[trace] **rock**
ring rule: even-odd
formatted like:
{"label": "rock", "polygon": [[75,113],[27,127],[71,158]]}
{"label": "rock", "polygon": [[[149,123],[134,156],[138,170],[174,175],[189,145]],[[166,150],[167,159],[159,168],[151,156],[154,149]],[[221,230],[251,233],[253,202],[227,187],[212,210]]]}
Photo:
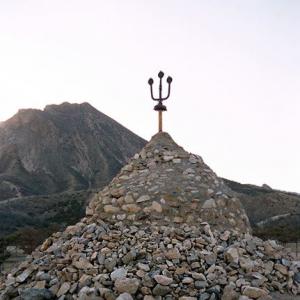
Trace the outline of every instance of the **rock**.
{"label": "rock", "polygon": [[137,203],[146,202],[144,201],[149,201],[151,199],[149,195],[143,195],[139,197],[136,201]]}
{"label": "rock", "polygon": [[80,258],[79,261],[77,261],[73,262],[73,264],[77,269],[81,269],[84,270],[93,268],[93,266],[88,260],[84,258]]}
{"label": "rock", "polygon": [[112,281],[116,281],[116,280],[125,278],[127,274],[127,270],[124,268],[119,268],[115,270],[111,273],[111,277]]}
{"label": "rock", "polygon": [[119,295],[116,299],[117,300],[133,300],[132,296],[128,293],[123,293]]}
{"label": "rock", "polygon": [[140,283],[138,279],[132,278],[134,279],[126,278],[122,278],[124,279],[119,279],[115,281],[115,286],[116,290],[120,293],[124,293],[135,294],[137,291],[139,287]]}
{"label": "rock", "polygon": [[134,249],[130,251],[122,258],[122,260],[124,264],[128,264],[133,261],[135,260],[137,255],[135,250]]}
{"label": "rock", "polygon": [[239,296],[237,292],[236,293],[235,288],[233,284],[230,284],[225,286],[221,300],[237,300]]}
{"label": "rock", "polygon": [[34,288],[39,289],[44,289],[46,285],[46,281],[44,280],[42,281],[37,281],[34,287]]}
{"label": "rock", "polygon": [[216,205],[216,203],[214,199],[209,199],[205,201],[202,206],[203,209],[210,209],[218,207]]}
{"label": "rock", "polygon": [[105,213],[110,213],[114,214],[119,212],[119,208],[112,205],[105,205],[104,208],[103,207]]}
{"label": "rock", "polygon": [[78,296],[78,300],[101,300],[104,298],[99,297],[96,289],[94,288],[84,287],[79,291]]}
{"label": "rock", "polygon": [[294,274],[294,278],[293,278],[296,283],[300,284],[300,272],[298,272]]}
{"label": "rock", "polygon": [[205,256],[205,261],[208,265],[212,265],[215,264],[217,258],[215,254],[214,253],[210,253],[206,255]]}
{"label": "rock", "polygon": [[138,205],[134,204],[126,204],[122,205],[122,210],[123,210],[129,213],[136,213],[140,211],[141,209]]}
{"label": "rock", "polygon": [[173,259],[179,259],[181,256],[179,250],[176,248],[175,248],[168,250],[165,254],[165,255],[167,258],[172,260]]}
{"label": "rock", "polygon": [[154,287],[153,291],[153,295],[158,296],[164,296],[170,292],[171,291],[170,287],[161,285],[159,284],[158,284]]}
{"label": "rock", "polygon": [[115,258],[109,258],[111,259],[107,259],[104,261],[104,265],[106,269],[110,272],[113,271],[113,270],[117,263],[117,259]]}
{"label": "rock", "polygon": [[183,277],[182,283],[185,284],[190,284],[194,282],[193,278],[189,277],[185,277],[184,279]]}
{"label": "rock", "polygon": [[243,289],[242,294],[249,297],[250,298],[257,299],[261,297],[265,296],[269,293],[264,290],[256,287],[247,286]]}
{"label": "rock", "polygon": [[142,270],[146,272],[150,271],[150,268],[148,264],[138,263],[137,266],[140,270]]}
{"label": "rock", "polygon": [[71,286],[69,282],[64,282],[61,286],[56,295],[58,297],[59,297],[67,293],[69,290]]}
{"label": "rock", "polygon": [[238,263],[239,261],[239,255],[237,249],[233,247],[228,248],[225,252],[225,255],[224,256],[226,261],[230,263]]}
{"label": "rock", "polygon": [[55,297],[52,292],[46,289],[38,289],[32,288],[28,288],[20,292],[20,299],[23,300],[50,300],[55,298]]}
{"label": "rock", "polygon": [[84,274],[80,277],[79,282],[79,287],[81,288],[85,286],[89,286],[91,284],[92,278],[90,275]]}
{"label": "rock", "polygon": [[154,201],[153,200],[151,207],[153,211],[160,213],[162,213],[163,210],[162,207],[158,202]]}
{"label": "rock", "polygon": [[280,264],[275,264],[274,267],[274,269],[280,272],[281,274],[286,275],[288,274],[288,270],[287,267]]}
{"label": "rock", "polygon": [[208,284],[207,283],[206,281],[202,281],[196,280],[194,284],[195,288],[197,289],[201,289],[206,288]]}
{"label": "rock", "polygon": [[173,279],[169,277],[161,275],[155,275],[154,278],[155,281],[160,284],[165,286],[166,285],[170,285],[173,281]]}
{"label": "rock", "polygon": [[231,232],[227,230],[221,234],[220,237],[221,240],[226,241],[229,239],[231,233],[229,233]]}
{"label": "rock", "polygon": [[16,277],[16,281],[20,283],[22,283],[30,276],[33,271],[33,269],[31,268],[29,268],[27,269],[20,274],[20,275]]}
{"label": "rock", "polygon": [[132,196],[133,195],[127,194],[124,199],[124,200],[126,204],[130,204],[134,203],[134,200]]}

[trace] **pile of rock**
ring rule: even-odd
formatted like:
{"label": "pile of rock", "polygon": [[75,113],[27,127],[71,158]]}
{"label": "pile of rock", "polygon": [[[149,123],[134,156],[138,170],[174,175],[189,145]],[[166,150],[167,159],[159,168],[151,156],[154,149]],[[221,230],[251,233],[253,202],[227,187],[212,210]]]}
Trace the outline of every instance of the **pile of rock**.
{"label": "pile of rock", "polygon": [[189,153],[177,145],[167,133],[159,133],[153,137],[149,143],[128,163],[106,188],[101,191],[90,204],[85,213],[95,220],[99,218],[108,222],[121,221],[126,224],[134,224],[138,226],[142,224],[179,224],[184,222],[195,225],[204,221],[209,222],[213,228],[228,229],[243,233],[251,231],[248,218],[239,200],[215,173],[205,164],[200,156]]}
{"label": "pile of rock", "polygon": [[300,267],[284,249],[274,241],[264,241],[252,236],[248,219],[239,201],[217,176],[204,163],[200,157],[186,152],[172,141],[169,135],[162,133],[155,136],[140,153],[136,155],[112,182],[94,198],[87,209],[87,216],[74,226],[70,226],[63,232],[52,235],[23,263],[8,273],[0,282],[1,300],[13,299],[34,300],[43,299],[118,300],[143,299],[147,300],[156,299],[206,300],[221,299],[226,300],[271,299],[270,291],[288,292],[294,295],[300,293]]}
{"label": "pile of rock", "polygon": [[[248,234],[241,236],[229,232],[212,231],[206,222],[197,227],[183,224],[177,227],[155,226],[126,226],[121,222],[110,225],[104,222],[90,223],[88,218],[81,221],[83,222],[67,228],[65,232],[56,234],[51,237],[21,265],[10,272],[1,286],[3,291],[2,299],[15,299],[20,293],[23,299],[78,299],[82,300],[111,299],[187,299],[242,299],[273,299],[268,295],[270,291],[278,290],[282,292],[287,291],[296,294],[300,292],[300,266],[293,262],[284,249],[273,241],[263,241]],[[34,298],[34,295],[43,295],[44,298]]]}

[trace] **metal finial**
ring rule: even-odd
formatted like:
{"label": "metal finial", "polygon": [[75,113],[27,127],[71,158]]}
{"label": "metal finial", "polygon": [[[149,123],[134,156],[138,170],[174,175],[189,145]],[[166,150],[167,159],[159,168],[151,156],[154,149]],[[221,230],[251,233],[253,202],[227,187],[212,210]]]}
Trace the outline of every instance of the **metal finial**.
{"label": "metal finial", "polygon": [[167,80],[168,86],[168,92],[166,97],[163,97],[162,94],[162,79],[164,76],[164,74],[161,70],[158,74],[159,79],[159,97],[157,98],[156,99],[153,95],[153,85],[154,81],[151,77],[148,81],[149,86],[150,85],[151,98],[155,101],[158,101],[158,103],[154,108],[155,111],[158,111],[159,115],[159,132],[162,132],[162,113],[163,111],[167,111],[167,109],[165,105],[163,105],[163,101],[167,100],[169,98],[171,89],[172,77],[168,76],[166,82]]}

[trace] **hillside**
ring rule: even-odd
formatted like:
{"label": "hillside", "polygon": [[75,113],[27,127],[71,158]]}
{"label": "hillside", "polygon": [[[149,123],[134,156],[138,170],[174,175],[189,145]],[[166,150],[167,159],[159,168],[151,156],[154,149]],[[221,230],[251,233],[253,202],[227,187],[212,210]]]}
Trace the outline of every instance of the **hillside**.
{"label": "hillside", "polygon": [[226,185],[230,187],[237,195],[241,201],[246,211],[255,234],[256,234],[264,238],[274,238],[283,241],[290,241],[294,242],[300,239],[300,195],[295,193],[281,191],[272,189],[268,187],[261,187],[249,184],[243,184],[226,179],[223,179]]}
{"label": "hillside", "polygon": [[44,110],[28,109],[21,110],[10,119],[0,124],[0,200],[31,195],[44,195],[69,191],[83,190],[102,187],[114,176],[130,157],[143,147],[145,141],[112,119],[97,110],[87,103],[77,104],[62,103],[64,104],[46,106]]}

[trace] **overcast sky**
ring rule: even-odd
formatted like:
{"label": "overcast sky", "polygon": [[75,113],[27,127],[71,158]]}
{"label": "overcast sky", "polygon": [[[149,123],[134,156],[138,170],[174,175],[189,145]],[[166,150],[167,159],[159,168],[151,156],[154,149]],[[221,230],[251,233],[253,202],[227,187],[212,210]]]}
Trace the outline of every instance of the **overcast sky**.
{"label": "overcast sky", "polygon": [[275,188],[300,192],[300,98],[300,0],[218,0],[150,0],[0,0],[0,120],[3,121],[16,113],[19,108],[42,108],[48,104],[65,102],[88,102],[142,137],[149,139],[157,130],[157,114],[153,110],[154,103],[150,99],[149,87],[147,81],[151,75],[157,84],[157,74],[160,69],[174,78],[170,100],[165,101],[169,111],[164,114],[164,129],[187,150],[202,156],[206,162],[218,175],[241,182],[260,185],[266,183]]}

